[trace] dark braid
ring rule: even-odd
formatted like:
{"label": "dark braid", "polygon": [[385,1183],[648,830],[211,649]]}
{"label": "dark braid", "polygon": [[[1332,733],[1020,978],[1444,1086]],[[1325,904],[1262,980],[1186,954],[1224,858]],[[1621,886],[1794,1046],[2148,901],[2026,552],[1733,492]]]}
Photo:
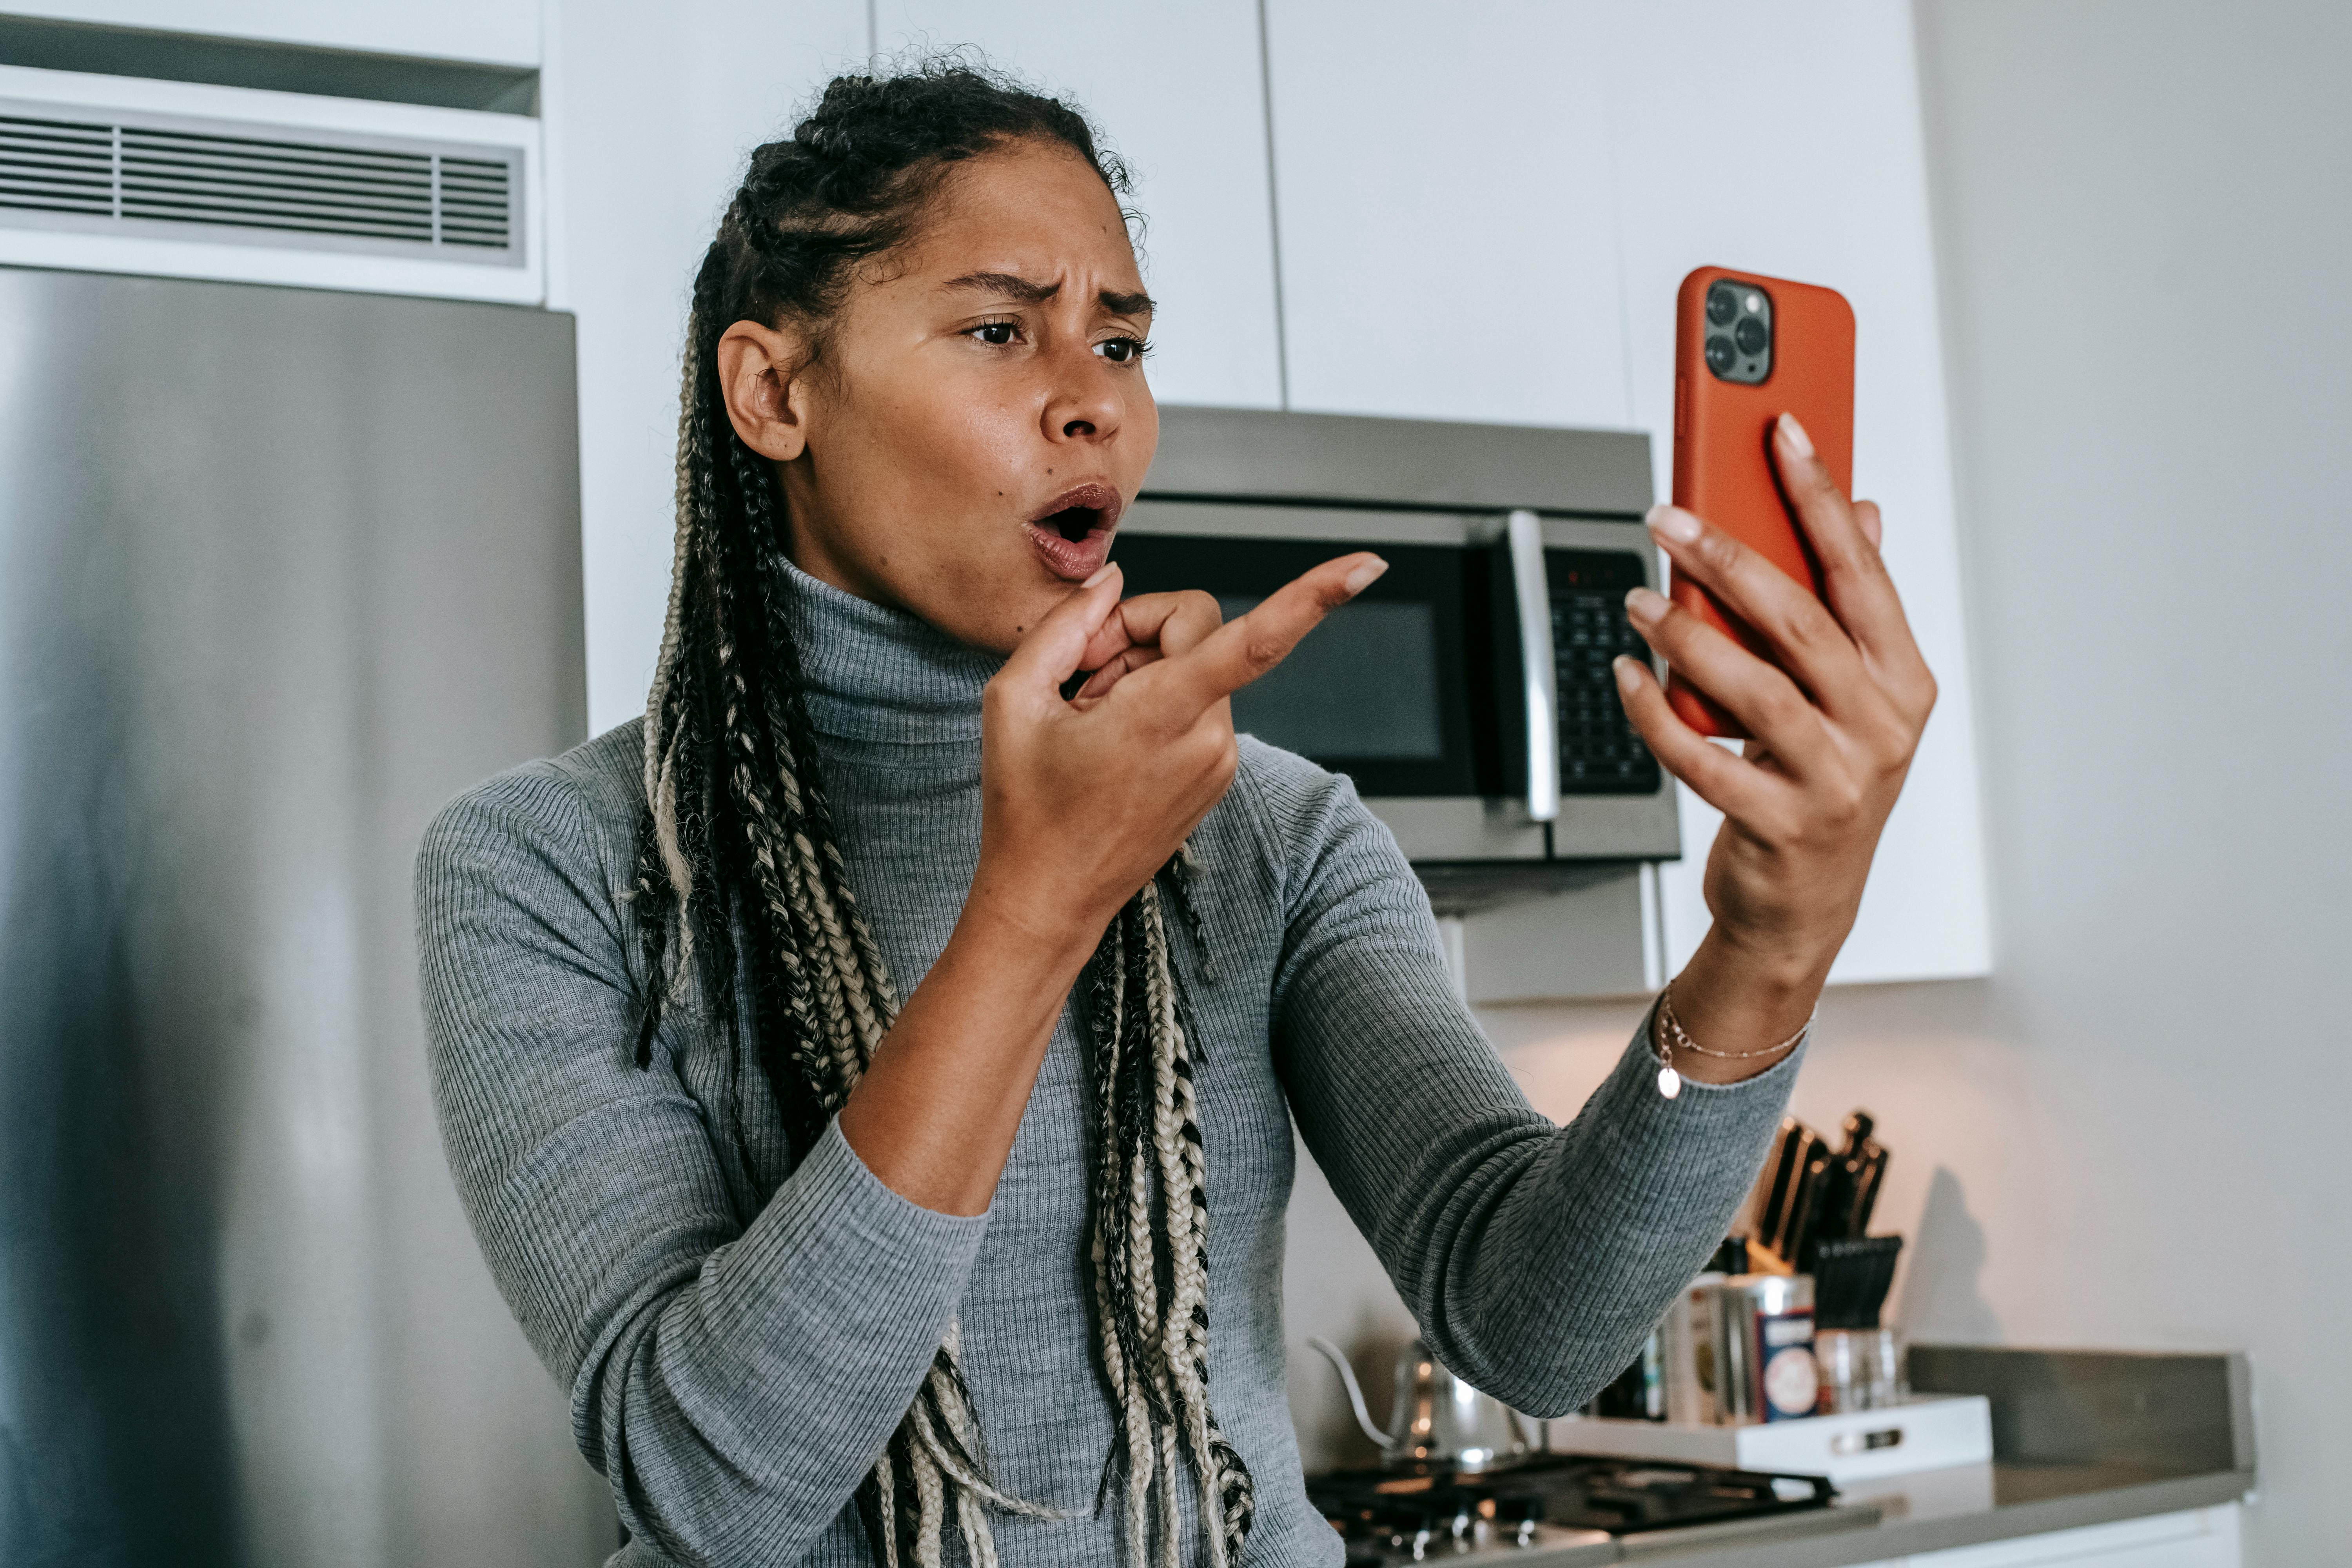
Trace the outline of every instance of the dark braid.
{"label": "dark braid", "polygon": [[[1024,140],[1066,148],[1086,158],[1116,195],[1128,191],[1128,176],[1076,110],[951,59],[887,78],[837,78],[788,139],[759,147],[695,279],[682,389],[673,585],[645,724],[645,792],[634,895],[646,974],[635,1059],[651,1067],[665,1006],[689,999],[721,1031],[732,1058],[723,1119],[751,1193],[764,1196],[742,1124],[740,1004],[757,1023],[758,1064],[795,1150],[806,1151],[850,1093],[898,1012],[898,1000],[880,948],[858,910],[820,779],[785,584],[783,504],[775,468],[734,435],[717,374],[718,340],[737,321],[795,326],[822,357],[826,326],[863,265],[908,240],[952,164]],[[1199,873],[1186,851],[1129,903],[1107,931],[1083,988],[1097,1116],[1088,1188],[1096,1346],[1118,1426],[1102,1485],[1122,1482],[1128,1563],[1172,1568],[1180,1533],[1180,1475],[1191,1469],[1205,1561],[1227,1568],[1247,1540],[1255,1495],[1248,1469],[1219,1428],[1208,1405],[1206,1173],[1192,1084],[1201,1058],[1171,952],[1169,900],[1195,940],[1206,980],[1218,976],[1190,884]],[[1058,1517],[994,1487],[980,1418],[961,1369],[961,1325],[951,1321],[919,1394],[856,1498],[877,1562],[936,1566],[950,1521],[977,1568],[994,1568],[988,1510]]]}

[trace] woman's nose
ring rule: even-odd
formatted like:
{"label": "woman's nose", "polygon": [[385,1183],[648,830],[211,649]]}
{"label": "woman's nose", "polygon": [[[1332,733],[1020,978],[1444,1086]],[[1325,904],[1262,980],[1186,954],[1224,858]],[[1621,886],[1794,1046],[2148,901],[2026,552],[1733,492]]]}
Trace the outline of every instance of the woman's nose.
{"label": "woman's nose", "polygon": [[1045,436],[1054,440],[1101,440],[1117,432],[1124,416],[1126,397],[1110,364],[1094,353],[1090,345],[1081,345],[1075,353],[1055,356],[1055,383],[1045,411]]}

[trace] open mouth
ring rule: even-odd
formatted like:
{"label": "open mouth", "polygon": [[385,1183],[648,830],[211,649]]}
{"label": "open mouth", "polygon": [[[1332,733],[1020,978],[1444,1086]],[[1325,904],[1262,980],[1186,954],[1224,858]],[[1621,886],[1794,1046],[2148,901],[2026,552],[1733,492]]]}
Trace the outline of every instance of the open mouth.
{"label": "open mouth", "polygon": [[1065,541],[1075,542],[1084,540],[1099,523],[1102,513],[1093,507],[1073,506],[1056,511],[1039,521],[1037,527],[1055,531]]}
{"label": "open mouth", "polygon": [[1112,536],[1123,501],[1118,491],[1106,484],[1093,483],[1072,487],[1024,524],[1024,531],[1040,561],[1057,576],[1081,583],[1099,570],[1108,558]]}

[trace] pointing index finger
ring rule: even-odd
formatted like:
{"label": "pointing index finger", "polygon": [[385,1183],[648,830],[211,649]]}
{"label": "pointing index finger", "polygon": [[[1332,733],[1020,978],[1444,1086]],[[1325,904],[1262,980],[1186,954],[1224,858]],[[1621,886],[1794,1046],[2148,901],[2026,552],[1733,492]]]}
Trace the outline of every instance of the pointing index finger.
{"label": "pointing index finger", "polygon": [[1276,668],[1327,615],[1349,602],[1388,569],[1388,563],[1375,553],[1360,552],[1321,563],[1279,589],[1244,616],[1223,626],[1186,653],[1163,662],[1167,680],[1182,681],[1201,708],[1222,700]]}

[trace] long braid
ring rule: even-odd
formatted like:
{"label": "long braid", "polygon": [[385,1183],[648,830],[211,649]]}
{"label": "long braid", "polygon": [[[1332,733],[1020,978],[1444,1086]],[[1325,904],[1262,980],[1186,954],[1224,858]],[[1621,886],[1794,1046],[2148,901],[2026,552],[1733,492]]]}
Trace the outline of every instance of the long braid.
{"label": "long braid", "polygon": [[[723,1119],[749,1174],[734,993],[739,962],[758,1033],[757,1061],[793,1146],[804,1152],[855,1089],[900,1005],[880,944],[858,910],[819,771],[786,579],[787,524],[774,468],[734,434],[716,373],[718,338],[736,320],[799,324],[817,344],[857,265],[904,241],[948,165],[1012,139],[1045,139],[1079,152],[1119,191],[1126,176],[1074,110],[950,64],[889,79],[840,79],[790,139],[760,148],[696,278],[682,385],[673,578],[645,722],[644,813],[631,898],[645,967],[635,1060],[649,1068],[664,1007],[690,994],[734,1052]],[[1117,1428],[1096,1506],[1118,1484],[1129,1568],[1176,1568],[1188,1468],[1205,1562],[1224,1568],[1238,1557],[1251,1524],[1250,1474],[1217,1426],[1208,1400],[1208,1186],[1194,1081],[1202,1060],[1172,952],[1161,883],[1199,947],[1202,977],[1218,975],[1188,883],[1197,873],[1188,851],[1127,904],[1106,931],[1081,991],[1096,1103],[1087,1189],[1094,1338]],[[1054,1519],[1057,1510],[1004,1491],[992,1479],[981,1415],[962,1373],[962,1325],[950,1320],[918,1392],[855,1500],[875,1560],[887,1568],[937,1568],[951,1525],[975,1568],[996,1564],[991,1512]],[[751,1178],[760,1202],[777,1177]]]}

